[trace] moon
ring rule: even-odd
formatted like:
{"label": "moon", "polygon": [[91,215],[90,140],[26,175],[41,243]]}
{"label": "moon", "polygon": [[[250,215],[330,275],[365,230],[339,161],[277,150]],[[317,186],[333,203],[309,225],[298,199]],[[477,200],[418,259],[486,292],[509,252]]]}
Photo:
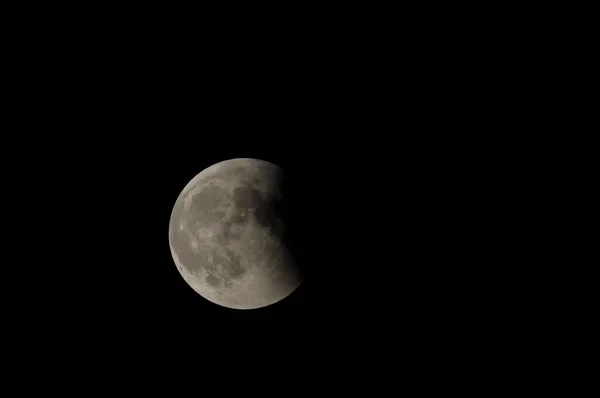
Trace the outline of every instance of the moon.
{"label": "moon", "polygon": [[203,170],[188,183],[178,197],[171,214],[169,229],[170,249],[178,271],[190,287],[207,300],[224,307],[236,309],[254,309],[271,305],[287,297],[301,284],[302,280],[299,270],[284,241],[285,223],[278,211],[282,198],[281,186],[283,171],[279,166],[257,159],[239,158],[220,162]]}

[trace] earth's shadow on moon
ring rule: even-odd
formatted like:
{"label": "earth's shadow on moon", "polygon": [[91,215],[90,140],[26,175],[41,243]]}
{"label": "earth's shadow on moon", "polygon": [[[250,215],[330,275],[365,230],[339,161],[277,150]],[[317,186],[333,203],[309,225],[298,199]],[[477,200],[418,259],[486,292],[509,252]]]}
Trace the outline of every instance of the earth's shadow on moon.
{"label": "earth's shadow on moon", "polygon": [[274,210],[278,217],[284,221],[285,228],[280,238],[294,260],[302,278],[302,284],[288,296],[280,301],[272,305],[257,310],[273,313],[278,312],[289,314],[295,314],[299,311],[305,310],[311,300],[311,296],[315,291],[315,267],[318,263],[317,258],[321,241],[319,237],[326,226],[326,222],[318,213],[315,198],[315,186],[310,184],[310,174],[305,170],[300,170],[284,163],[273,162],[282,168],[282,177],[280,182],[281,201],[275,206]]}
{"label": "earth's shadow on moon", "polygon": [[303,282],[291,293],[279,301],[267,306],[248,310],[243,310],[220,307],[223,311],[236,317],[250,317],[273,316],[280,317],[295,316],[306,309],[309,297],[314,282],[315,249],[318,249],[317,239],[325,222],[319,222],[315,209],[314,186],[310,187],[309,180],[310,175],[276,160],[263,157],[252,157],[257,159],[263,160],[274,164],[281,168],[282,172],[279,182],[280,186],[281,200],[270,204],[269,213],[284,221],[284,229],[278,233],[280,239],[291,255],[295,262]]}

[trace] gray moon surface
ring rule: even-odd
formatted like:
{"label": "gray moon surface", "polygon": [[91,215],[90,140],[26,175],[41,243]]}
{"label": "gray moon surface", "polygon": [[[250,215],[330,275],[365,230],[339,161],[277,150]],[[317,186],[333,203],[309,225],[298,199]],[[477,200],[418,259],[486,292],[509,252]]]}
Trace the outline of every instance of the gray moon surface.
{"label": "gray moon surface", "polygon": [[187,184],[177,199],[171,214],[169,229],[169,240],[172,256],[179,272],[190,287],[203,297],[216,304],[233,309],[253,309],[271,305],[290,295],[302,282],[298,268],[282,238],[286,225],[276,212],[276,205],[282,200],[281,193],[282,169],[271,163],[251,158],[240,158],[223,161],[204,169]]}

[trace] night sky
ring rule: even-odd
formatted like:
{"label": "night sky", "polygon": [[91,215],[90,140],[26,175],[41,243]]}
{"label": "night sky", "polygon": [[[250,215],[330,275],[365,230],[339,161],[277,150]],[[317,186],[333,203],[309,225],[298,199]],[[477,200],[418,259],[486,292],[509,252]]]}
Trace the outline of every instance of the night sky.
{"label": "night sky", "polygon": [[[255,366],[250,358],[265,357],[284,368],[304,361],[326,369],[328,357],[340,364],[351,355],[397,359],[396,349],[423,359],[487,336],[488,331],[503,327],[490,316],[504,296],[493,294],[507,274],[503,248],[511,245],[510,236],[500,234],[504,207],[498,205],[498,198],[514,199],[497,185],[497,144],[473,133],[486,126],[491,135],[496,125],[482,124],[483,110],[454,106],[457,99],[430,95],[439,87],[429,71],[414,62],[400,74],[388,69],[388,61],[360,71],[361,80],[350,68],[352,57],[345,61],[323,48],[314,62],[289,51],[263,64],[264,54],[253,50],[227,62],[218,56],[204,58],[165,42],[161,48],[122,45],[117,56],[94,61],[94,53],[79,57],[79,66],[66,74],[72,82],[68,88],[61,79],[31,74],[30,84],[44,93],[34,99],[42,105],[42,111],[27,115],[23,131],[42,131],[41,137],[5,149],[18,159],[5,173],[22,186],[17,192],[36,192],[24,198],[14,193],[16,216],[30,215],[32,224],[19,220],[21,249],[6,248],[19,257],[9,263],[23,276],[4,279],[8,288],[19,280],[19,293],[6,303],[19,320],[17,332],[49,363],[62,356],[76,367],[101,358],[126,373],[128,367],[169,368],[186,361],[205,363],[227,362]],[[168,239],[169,216],[178,195],[191,178],[215,162],[238,157],[258,158],[277,164],[287,173],[290,205],[286,223],[293,234],[294,252],[305,276],[304,284],[286,299],[265,309],[239,311],[216,306],[195,293],[179,275],[170,253]],[[23,168],[23,177],[16,177],[15,168]],[[489,230],[502,236],[492,239]]]}
{"label": "night sky", "polygon": [[[137,109],[139,116],[105,122],[72,152],[65,150],[67,162],[53,169],[48,184],[49,201],[32,205],[38,211],[44,210],[50,238],[37,251],[45,260],[34,278],[27,279],[27,299],[20,304],[30,308],[28,320],[46,331],[44,348],[68,352],[76,357],[94,355],[122,358],[144,364],[164,355],[176,361],[198,355],[220,360],[237,351],[280,358],[290,351],[300,358],[326,352],[348,353],[349,343],[356,352],[372,353],[388,350],[390,341],[405,341],[409,350],[429,350],[447,340],[470,338],[473,323],[490,312],[488,300],[479,300],[494,283],[489,270],[481,268],[482,250],[486,237],[476,236],[477,224],[466,230],[469,220],[462,209],[473,200],[454,173],[459,166],[443,167],[450,158],[434,138],[416,139],[409,134],[373,137],[364,123],[373,113],[357,114],[355,123],[342,123],[338,129],[331,129],[335,116],[324,119],[273,107],[254,107],[252,112],[240,112],[238,108],[227,108],[215,113],[199,104],[194,112],[174,104]],[[184,282],[173,263],[168,242],[169,217],[176,199],[187,182],[203,169],[219,161],[239,157],[253,157],[279,164],[288,174],[290,206],[287,223],[294,236],[294,250],[306,279],[301,287],[284,301],[263,309],[242,311],[222,308],[200,297]],[[147,120],[134,130],[132,120]],[[112,125],[116,132],[104,135]]]}

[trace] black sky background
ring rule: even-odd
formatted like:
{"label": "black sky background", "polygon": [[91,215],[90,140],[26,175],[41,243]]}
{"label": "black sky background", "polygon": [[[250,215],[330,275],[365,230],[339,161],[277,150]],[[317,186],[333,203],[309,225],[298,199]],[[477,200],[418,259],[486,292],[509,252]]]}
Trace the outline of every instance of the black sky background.
{"label": "black sky background", "polygon": [[[166,356],[180,362],[197,351],[217,362],[235,352],[278,358],[296,354],[292,363],[327,352],[339,361],[351,352],[371,355],[390,348],[387,342],[403,340],[410,351],[432,350],[449,340],[480,336],[485,325],[474,321],[486,315],[486,303],[473,301],[473,295],[492,286],[484,278],[473,285],[479,250],[469,248],[471,231],[463,231],[460,209],[468,198],[461,191],[461,182],[452,175],[461,159],[449,169],[443,167],[444,160],[452,159],[429,133],[417,136],[418,121],[408,119],[402,134],[369,134],[379,122],[377,105],[327,102],[318,106],[318,98],[307,93],[295,98],[261,95],[238,106],[226,101],[215,106],[212,99],[195,103],[194,95],[183,95],[179,90],[154,92],[150,99],[128,98],[119,101],[117,93],[104,96],[89,109],[77,109],[77,128],[88,126],[95,133],[87,134],[75,145],[66,139],[63,163],[51,170],[59,182],[50,178],[50,201],[63,211],[52,211],[53,225],[48,258],[60,262],[58,267],[43,267],[35,282],[45,288],[28,296],[36,318],[35,323],[53,326],[48,341],[60,341],[66,355],[113,357],[141,364]],[[212,304],[195,293],[181,278],[173,263],[168,244],[169,217],[176,198],[188,181],[203,169],[219,161],[238,157],[254,157],[278,164],[286,171],[289,202],[288,225],[294,236],[294,250],[305,275],[305,283],[287,299],[270,307],[252,311],[229,310]],[[305,109],[327,108],[327,114]],[[219,83],[215,93],[227,90]]]}
{"label": "black sky background", "polygon": [[[4,279],[7,286],[21,280],[8,308],[20,320],[12,327],[34,357],[47,363],[63,357],[71,368],[106,360],[110,369],[146,368],[142,380],[186,361],[233,362],[254,366],[253,358],[262,357],[295,375],[310,375],[333,364],[375,363],[402,355],[416,358],[409,365],[417,370],[435,356],[443,367],[470,347],[502,348],[504,343],[493,336],[515,332],[502,322],[511,293],[495,294],[503,281],[515,274],[505,248],[524,243],[499,227],[511,217],[510,207],[521,197],[504,189],[508,164],[502,151],[508,140],[505,97],[489,102],[485,96],[507,82],[485,67],[494,57],[477,52],[478,69],[468,62],[470,51],[445,44],[443,35],[435,36],[431,46],[422,46],[426,33],[399,46],[385,40],[363,41],[358,34],[347,40],[309,40],[301,34],[268,41],[223,33],[192,41],[177,29],[169,38],[135,31],[109,39],[103,34],[79,36],[66,32],[67,40],[36,36],[32,60],[23,61],[24,80],[14,103],[29,104],[19,126],[24,143],[5,147],[17,157],[7,175],[29,190],[34,180],[35,195],[18,199],[14,209],[25,209],[44,238],[30,244],[31,226],[24,223],[18,261],[31,266],[16,268],[21,277]],[[213,163],[237,157],[254,157],[272,162],[285,169],[289,196],[288,227],[293,233],[294,250],[306,276],[304,284],[286,300],[261,310],[239,311],[218,307],[196,294],[179,276],[170,254],[168,240],[169,217],[177,196],[192,177]]]}

